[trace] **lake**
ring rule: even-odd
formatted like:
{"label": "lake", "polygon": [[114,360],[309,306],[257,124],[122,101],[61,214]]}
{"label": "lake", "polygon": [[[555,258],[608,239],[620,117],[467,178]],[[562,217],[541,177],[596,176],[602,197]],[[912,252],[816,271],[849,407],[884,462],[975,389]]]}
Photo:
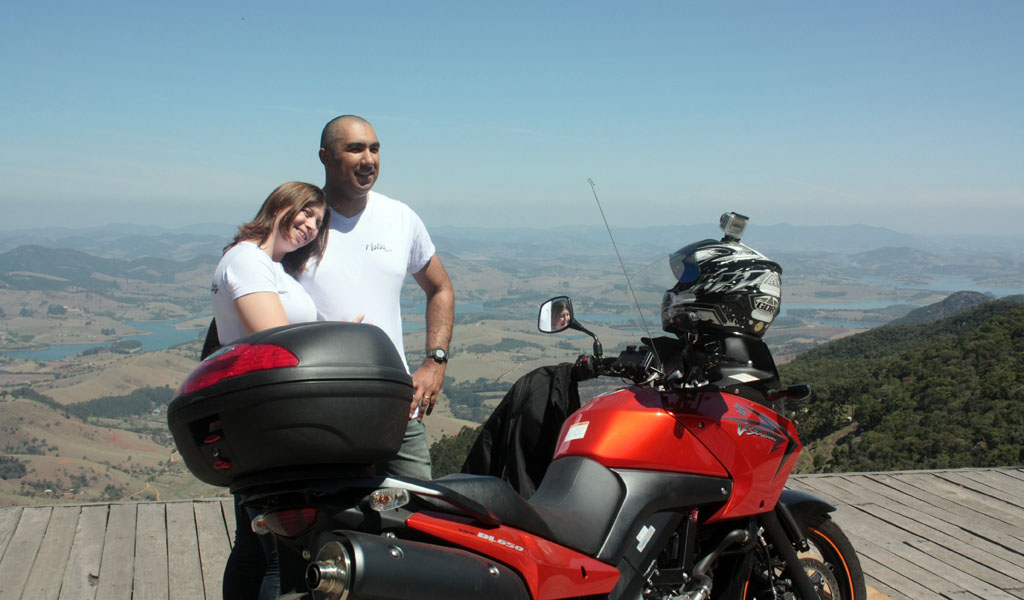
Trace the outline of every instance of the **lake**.
{"label": "lake", "polygon": [[[205,334],[206,329],[178,329],[174,325],[197,317],[193,316],[185,319],[179,319],[167,321],[155,321],[151,322],[127,321],[122,324],[149,333],[127,336],[122,339],[139,341],[142,345],[141,352],[148,352],[165,349],[182,343],[189,342]],[[60,360],[94,347],[110,346],[106,343],[92,343],[90,344],[55,344],[43,349],[28,351],[3,351],[4,355],[10,356],[26,360],[53,361]]]}

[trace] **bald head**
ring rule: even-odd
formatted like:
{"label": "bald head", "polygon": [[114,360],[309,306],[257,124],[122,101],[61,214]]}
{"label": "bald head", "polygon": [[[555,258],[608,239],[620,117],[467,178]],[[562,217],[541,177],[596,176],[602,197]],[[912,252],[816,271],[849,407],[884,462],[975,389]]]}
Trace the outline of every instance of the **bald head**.
{"label": "bald head", "polygon": [[325,182],[324,189],[328,203],[333,209],[346,216],[351,216],[365,207],[369,192],[376,181],[380,165],[380,143],[371,125],[363,118],[352,115],[344,115],[329,122],[323,129],[319,157],[325,169]]}
{"label": "bald head", "polygon": [[361,117],[354,115],[343,115],[333,119],[326,124],[323,129],[320,142],[320,148],[330,148],[340,140],[344,139],[344,135],[345,125],[353,123],[363,124],[369,126],[369,122]]}

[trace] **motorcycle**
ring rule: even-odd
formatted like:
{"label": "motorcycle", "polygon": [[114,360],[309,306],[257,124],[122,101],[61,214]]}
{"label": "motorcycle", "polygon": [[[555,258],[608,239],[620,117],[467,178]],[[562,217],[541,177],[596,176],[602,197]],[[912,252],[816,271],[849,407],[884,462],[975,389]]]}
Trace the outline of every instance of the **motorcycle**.
{"label": "motorcycle", "polygon": [[168,409],[169,426],[186,465],[201,481],[227,487],[262,514],[252,522],[254,532],[273,535],[305,563],[300,589],[285,597],[321,600],[403,600],[415,598],[541,600],[566,598],[672,600],[795,598],[865,600],[864,576],[852,545],[830,516],[835,507],[807,493],[784,489],[801,447],[794,424],[777,409],[783,401],[807,396],[807,385],[775,389],[777,371],[765,344],[756,336],[701,326],[700,304],[673,317],[686,333],[678,338],[647,339],[611,357],[604,356],[599,339],[576,320],[570,297],[556,297],[541,305],[538,324],[548,334],[571,328],[593,336],[593,353],[581,355],[574,368],[584,377],[616,377],[629,384],[592,399],[562,423],[557,446],[539,488],[527,501],[500,478],[459,473],[428,481],[376,475],[373,465],[393,455],[401,443],[413,387],[400,358],[381,329],[362,323],[305,323],[263,331],[222,349],[202,362],[179,388]]}

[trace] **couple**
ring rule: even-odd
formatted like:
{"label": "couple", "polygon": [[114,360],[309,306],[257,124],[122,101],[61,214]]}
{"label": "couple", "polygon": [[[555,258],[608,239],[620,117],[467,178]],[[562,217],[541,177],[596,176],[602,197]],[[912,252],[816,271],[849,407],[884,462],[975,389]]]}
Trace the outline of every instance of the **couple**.
{"label": "couple", "polygon": [[[222,346],[257,331],[290,323],[318,320],[362,320],[384,329],[405,362],[399,298],[406,273],[411,273],[426,294],[427,354],[413,375],[414,396],[407,431],[398,455],[381,468],[388,474],[431,479],[428,442],[421,419],[432,410],[443,381],[453,320],[454,295],[450,280],[419,217],[404,204],[372,191],[380,170],[379,143],[371,124],[359,117],[348,115],[331,120],[324,128],[318,154],[326,172],[324,189],[300,181],[283,184],[268,197],[254,220],[241,226],[217,267],[212,284],[214,316]],[[255,593],[237,591],[240,586],[251,586],[252,577],[239,554],[259,552],[259,543],[273,543],[263,535],[257,543],[244,510],[237,509],[236,543],[225,573],[225,597],[255,597]],[[267,547],[267,565],[274,572],[273,547]],[[263,583],[278,586],[269,576]]]}

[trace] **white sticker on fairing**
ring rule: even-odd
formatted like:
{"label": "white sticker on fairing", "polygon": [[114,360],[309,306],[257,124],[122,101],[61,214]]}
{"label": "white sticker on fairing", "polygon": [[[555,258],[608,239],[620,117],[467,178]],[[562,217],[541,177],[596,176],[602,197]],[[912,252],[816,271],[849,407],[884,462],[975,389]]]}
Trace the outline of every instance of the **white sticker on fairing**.
{"label": "white sticker on fairing", "polygon": [[636,537],[638,542],[637,549],[638,551],[643,552],[644,549],[653,536],[656,530],[653,526],[648,525],[642,528]]}
{"label": "white sticker on fairing", "polygon": [[746,383],[756,381],[760,378],[746,373],[738,373],[729,376],[729,379],[731,379]]}
{"label": "white sticker on fairing", "polygon": [[588,420],[584,422],[581,422],[571,426],[568,430],[564,439],[565,443],[577,439],[582,439],[585,435],[589,424]]}

